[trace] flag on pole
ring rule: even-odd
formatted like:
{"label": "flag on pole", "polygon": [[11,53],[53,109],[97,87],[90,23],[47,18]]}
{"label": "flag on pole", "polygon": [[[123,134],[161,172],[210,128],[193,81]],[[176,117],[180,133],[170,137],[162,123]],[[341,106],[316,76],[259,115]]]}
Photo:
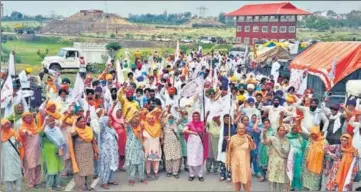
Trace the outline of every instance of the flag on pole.
{"label": "flag on pole", "polygon": [[293,177],[293,173],[294,167],[293,169],[294,157],[294,149],[292,146],[291,149],[290,149],[287,161],[286,169],[286,173],[290,181],[290,183],[292,183]]}
{"label": "flag on pole", "polygon": [[14,76],[16,72],[15,71],[15,59],[14,52],[11,52],[9,56],[8,70],[8,74],[11,78],[12,74]]}
{"label": "flag on pole", "polygon": [[203,90],[204,85],[204,81],[202,77],[199,77],[191,81],[184,86],[180,92],[180,96],[183,97],[188,97],[196,95],[202,92]]}
{"label": "flag on pole", "polygon": [[247,44],[244,56],[246,58],[248,56],[249,52],[249,46]]}
{"label": "flag on pole", "polygon": [[192,74],[191,78],[193,79],[197,78],[199,73],[201,72],[202,68],[202,64],[201,63],[197,63],[196,67]]}
{"label": "flag on pole", "polygon": [[72,97],[72,101],[75,102],[80,99],[84,92],[85,86],[83,80],[78,72],[75,82],[74,86],[74,90],[73,88],[71,95]]}
{"label": "flag on pole", "polygon": [[119,60],[116,60],[116,72],[118,83],[123,83],[124,81],[124,75],[122,70],[120,64]]}
{"label": "flag on pole", "polygon": [[179,41],[178,39],[176,47],[175,60],[176,61],[180,59],[180,52]]}
{"label": "flag on pole", "polygon": [[344,187],[348,186],[347,185],[351,183],[352,174],[354,167],[355,166],[357,165],[357,161],[358,161],[356,157],[354,157],[350,167],[347,173],[344,184],[342,192],[343,191],[348,191],[348,189]]}
{"label": "flag on pole", "polygon": [[129,56],[129,51],[127,47],[125,50],[125,60],[128,60],[128,62],[130,57]]}
{"label": "flag on pole", "polygon": [[331,80],[332,81],[335,77],[336,67],[337,61],[337,57],[335,57],[332,63],[332,67],[330,73],[329,71],[328,76]]}
{"label": "flag on pole", "polygon": [[253,44],[253,48],[254,54],[253,58],[256,59],[257,57],[257,51],[256,46],[257,45]]}
{"label": "flag on pole", "polygon": [[1,91],[1,108],[5,108],[11,101],[13,97],[13,87],[11,75],[8,75],[8,76]]}
{"label": "flag on pole", "polygon": [[112,60],[110,56],[109,56],[107,61],[106,66],[111,66],[111,60]]}

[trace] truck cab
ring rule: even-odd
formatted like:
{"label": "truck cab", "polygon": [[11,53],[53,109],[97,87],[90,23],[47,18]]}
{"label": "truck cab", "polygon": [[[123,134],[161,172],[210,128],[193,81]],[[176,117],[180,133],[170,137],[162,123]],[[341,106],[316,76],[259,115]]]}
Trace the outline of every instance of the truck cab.
{"label": "truck cab", "polygon": [[45,57],[43,61],[42,62],[43,68],[52,70],[59,71],[63,69],[79,69],[80,62],[79,57],[80,59],[80,52],[78,49],[72,48],[61,48],[58,52],[56,56],[51,56]]}

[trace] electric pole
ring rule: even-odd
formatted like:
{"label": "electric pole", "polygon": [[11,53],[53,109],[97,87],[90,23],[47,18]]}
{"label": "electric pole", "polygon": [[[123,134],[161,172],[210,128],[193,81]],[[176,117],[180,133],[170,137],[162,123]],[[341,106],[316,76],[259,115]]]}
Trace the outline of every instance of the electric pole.
{"label": "electric pole", "polygon": [[205,13],[208,8],[205,7],[205,6],[201,6],[196,9],[199,10],[199,17],[203,18],[205,15]]}

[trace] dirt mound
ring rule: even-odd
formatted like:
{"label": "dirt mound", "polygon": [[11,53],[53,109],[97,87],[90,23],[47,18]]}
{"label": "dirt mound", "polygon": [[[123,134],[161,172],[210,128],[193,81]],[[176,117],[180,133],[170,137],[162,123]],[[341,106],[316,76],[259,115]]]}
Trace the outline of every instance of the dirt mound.
{"label": "dirt mound", "polygon": [[226,25],[213,18],[194,18],[196,19],[192,19],[185,24],[185,26],[190,27],[219,27],[223,27]]}
{"label": "dirt mound", "polygon": [[115,14],[111,13],[105,13],[100,10],[81,10],[81,11],[63,20],[59,20],[50,22],[40,29],[40,33],[55,34],[59,34],[78,35],[82,33],[113,33],[115,34],[134,31],[139,30],[149,29],[150,27],[139,26],[128,22],[127,20]]}

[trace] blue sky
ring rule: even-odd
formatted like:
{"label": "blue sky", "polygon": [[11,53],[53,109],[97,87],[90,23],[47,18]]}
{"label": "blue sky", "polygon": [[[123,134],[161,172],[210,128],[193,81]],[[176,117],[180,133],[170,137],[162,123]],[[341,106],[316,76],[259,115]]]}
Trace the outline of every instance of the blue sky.
{"label": "blue sky", "polygon": [[[176,13],[188,11],[193,13],[197,13],[197,7],[204,6],[208,8],[205,14],[207,16],[215,16],[222,12],[228,12],[236,9],[243,5],[253,3],[276,2],[280,1],[7,1],[3,1],[5,14],[9,14],[14,10],[22,12],[29,15],[34,15],[39,14],[48,15],[53,11],[57,14],[65,16],[69,16],[77,12],[82,9],[98,9],[105,10],[105,4],[107,4],[107,12],[112,12],[124,17],[128,17],[129,13],[135,14],[150,13],[158,14],[162,13],[166,10],[170,13]],[[326,10],[330,9],[340,13],[345,13],[355,9],[361,10],[361,1],[291,1],[296,7],[311,11]]]}

